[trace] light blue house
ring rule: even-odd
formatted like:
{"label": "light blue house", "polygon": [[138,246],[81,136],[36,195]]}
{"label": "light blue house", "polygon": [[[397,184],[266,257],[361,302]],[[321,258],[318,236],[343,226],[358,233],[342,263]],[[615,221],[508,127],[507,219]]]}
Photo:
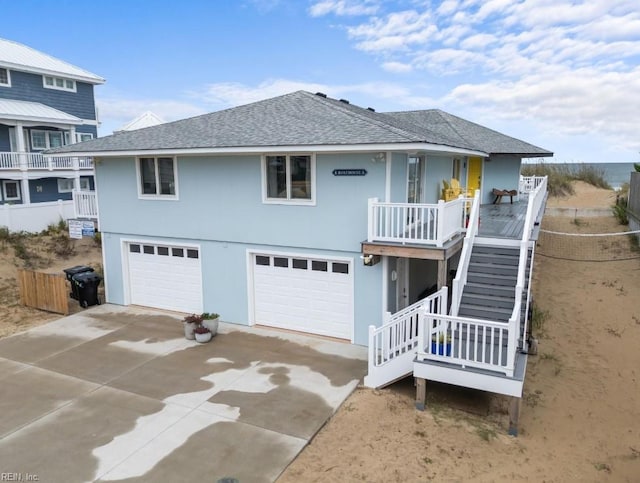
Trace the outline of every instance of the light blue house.
{"label": "light blue house", "polygon": [[[91,158],[59,156],[44,158],[42,151],[95,138],[98,124],[94,96],[94,86],[104,83],[104,79],[80,68],[16,42],[0,39],[0,204],[18,207],[12,219],[8,206],[0,212],[0,223],[18,229],[28,229],[57,221],[62,214],[73,214],[73,207],[70,201],[74,190],[92,190],[94,186],[93,165]],[[59,199],[67,202],[56,205]]]}
{"label": "light blue house", "polygon": [[[301,91],[228,110],[54,149],[55,155],[94,156],[105,264],[107,302],[124,305],[135,304],[182,312],[219,312],[227,322],[262,325],[327,336],[370,347],[372,370],[402,353],[410,353],[410,361],[373,381],[370,369],[369,385],[377,386],[411,372],[418,338],[434,334],[434,326],[458,336],[448,319],[435,324],[425,310],[448,318],[449,310],[477,310],[479,303],[460,302],[466,269],[474,236],[480,242],[484,236],[477,232],[480,205],[497,210],[527,207],[527,198],[537,198],[536,217],[540,211],[540,198],[525,194],[539,189],[537,180],[520,180],[521,158],[552,155],[548,151],[438,110],[380,113],[318,94]],[[454,178],[465,187],[462,197],[447,201],[441,200],[443,181]],[[492,188],[521,190],[516,202],[493,205]],[[520,321],[498,344],[511,344],[510,357],[515,358],[515,330],[521,330]],[[501,356],[491,363],[514,378],[513,360],[505,362]],[[454,353],[426,352],[432,359],[463,358],[454,341]],[[523,236],[503,243],[507,250],[514,247],[516,263]],[[429,333],[417,329],[415,314],[430,322]],[[457,282],[451,295],[442,287],[448,285],[457,268]],[[508,325],[505,308],[496,324]],[[478,189],[475,199],[463,195]],[[506,300],[513,305],[515,296],[507,293]],[[377,342],[375,330],[386,331]],[[527,237],[525,252],[532,246]]]}

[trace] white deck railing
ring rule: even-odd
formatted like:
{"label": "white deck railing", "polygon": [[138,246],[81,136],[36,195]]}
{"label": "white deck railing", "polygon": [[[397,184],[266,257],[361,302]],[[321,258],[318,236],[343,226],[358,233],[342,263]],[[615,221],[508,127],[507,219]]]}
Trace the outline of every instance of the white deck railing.
{"label": "white deck railing", "polygon": [[420,337],[418,343],[419,349],[416,355],[417,361],[432,360],[460,365],[464,368],[468,367],[500,372],[512,378],[514,372],[515,358],[510,356],[513,351],[509,346],[513,331],[510,325],[504,323],[470,318],[465,318],[427,313],[420,319],[421,326],[419,330]]}
{"label": "white deck railing", "polygon": [[381,202],[376,198],[368,199],[368,242],[384,242],[420,244],[434,245],[440,247],[452,237],[465,231],[466,217],[466,207],[469,200],[462,197],[448,202],[441,200],[436,204],[392,203]]}
{"label": "white deck railing", "polygon": [[40,153],[0,152],[0,170],[63,170],[93,169],[93,159],[89,157],[61,156],[46,156]]}
{"label": "white deck railing", "polygon": [[[547,176],[541,178],[534,190],[530,192],[528,201],[527,210],[524,221],[523,234],[520,244],[520,248],[518,270],[515,292],[515,303],[513,311],[509,321],[509,325],[514,328],[511,334],[512,340],[509,346],[515,348],[519,331],[515,330],[520,326],[522,300],[526,284],[526,270],[528,262],[529,245],[534,224],[539,217],[544,203],[547,190]],[[522,347],[524,350],[526,343],[526,337],[528,321],[528,311],[529,297],[527,297],[523,332]],[[531,287],[529,284],[529,291]]]}
{"label": "white deck railing", "polygon": [[455,279],[453,280],[452,285],[451,315],[457,317],[463,288],[467,281],[468,268],[474,241],[478,231],[479,227],[480,199],[480,191],[476,189],[470,213],[468,224],[463,246],[461,252]]}
{"label": "white deck railing", "polygon": [[73,201],[76,218],[83,218],[98,219],[98,210],[97,199],[95,191],[81,191],[73,190]]}
{"label": "white deck railing", "polygon": [[420,319],[426,312],[438,314],[445,314],[447,309],[447,299],[448,291],[447,287],[442,287],[439,291],[392,315],[381,327],[369,326],[368,356],[368,373],[365,379],[365,385],[369,387],[379,387],[411,372],[414,358],[418,347]]}
{"label": "white deck railing", "polygon": [[531,192],[535,190],[541,183],[546,182],[546,176],[520,176],[519,186],[519,190],[520,194],[526,194]]}

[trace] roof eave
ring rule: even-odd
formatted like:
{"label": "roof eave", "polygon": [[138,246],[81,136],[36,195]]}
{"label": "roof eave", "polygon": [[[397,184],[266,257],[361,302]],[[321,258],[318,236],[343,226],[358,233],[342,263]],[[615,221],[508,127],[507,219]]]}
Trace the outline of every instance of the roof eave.
{"label": "roof eave", "polygon": [[8,69],[33,73],[47,75],[61,76],[70,79],[92,84],[97,85],[104,84],[106,80],[98,76],[85,76],[58,71],[39,68],[31,66],[2,61],[0,61],[0,66],[8,68]]}
{"label": "roof eave", "polygon": [[446,153],[473,156],[489,156],[486,152],[428,143],[412,142],[405,143],[390,143],[343,145],[290,145],[221,147],[154,149],[123,150],[73,151],[64,150],[64,148],[44,151],[43,154],[63,154],[71,156],[114,157],[159,155],[163,156],[217,154],[259,154],[267,152],[292,153],[310,152],[323,153],[341,153],[378,151],[382,152],[393,151]]}

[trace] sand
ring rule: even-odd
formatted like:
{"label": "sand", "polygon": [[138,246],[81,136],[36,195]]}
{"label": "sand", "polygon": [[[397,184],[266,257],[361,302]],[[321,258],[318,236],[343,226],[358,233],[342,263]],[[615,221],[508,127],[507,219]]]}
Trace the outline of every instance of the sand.
{"label": "sand", "polygon": [[[63,274],[63,269],[79,265],[87,265],[98,271],[102,271],[102,259],[100,247],[90,238],[85,238],[81,240],[70,240],[72,253],[67,256],[55,255],[54,251],[56,242],[51,236],[39,236],[28,239],[25,245],[28,254],[25,259],[17,257],[14,248],[9,242],[0,241],[0,337],[23,331],[30,327],[60,318],[59,314],[41,311],[20,305],[18,289],[16,279],[18,268],[27,268],[46,272]],[[69,304],[71,313],[81,310],[76,300],[70,300]]]}
{"label": "sand", "polygon": [[[533,289],[537,307],[547,315],[537,335],[540,341],[539,355],[529,359],[518,438],[508,436],[507,398],[432,382],[427,386],[427,409],[421,412],[414,409],[415,391],[410,377],[380,391],[359,387],[280,478],[281,482],[333,481],[402,482],[432,481],[640,482],[640,305],[638,298],[640,283],[640,259],[614,262],[579,262],[536,256]],[[15,258],[11,248],[0,249],[0,335],[5,335],[59,316],[18,306],[14,269],[23,262]],[[578,224],[571,218],[545,217],[542,227],[560,231],[615,232],[621,229],[612,217],[590,218]],[[614,193],[577,184],[577,195],[548,203],[563,202],[566,206],[607,207]],[[50,272],[78,264],[101,264],[100,251],[85,240],[78,244],[75,257],[67,260],[54,259],[42,262]]]}
{"label": "sand", "polygon": [[[536,334],[540,341],[538,356],[529,358],[518,438],[508,436],[507,398],[437,383],[427,384],[427,408],[423,413],[414,409],[415,392],[411,377],[380,391],[359,387],[282,476],[279,482],[322,481],[412,482],[432,481],[639,482],[640,476],[640,259],[610,262],[577,262],[537,256],[533,289],[537,307],[547,315],[542,328]],[[571,218],[545,217],[542,227],[567,232],[616,232],[622,230],[613,217],[591,218],[578,224]],[[561,200],[551,199],[549,204],[561,203],[565,206],[606,208],[616,194],[577,183],[575,195]]]}

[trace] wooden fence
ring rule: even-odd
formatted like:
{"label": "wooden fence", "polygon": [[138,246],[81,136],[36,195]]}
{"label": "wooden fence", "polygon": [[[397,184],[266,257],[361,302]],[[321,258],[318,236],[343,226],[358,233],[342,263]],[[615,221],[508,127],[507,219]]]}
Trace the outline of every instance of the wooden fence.
{"label": "wooden fence", "polygon": [[54,274],[18,269],[18,282],[20,297],[20,303],[23,305],[51,312],[67,315],[69,314],[69,296],[67,282],[64,275]]}

